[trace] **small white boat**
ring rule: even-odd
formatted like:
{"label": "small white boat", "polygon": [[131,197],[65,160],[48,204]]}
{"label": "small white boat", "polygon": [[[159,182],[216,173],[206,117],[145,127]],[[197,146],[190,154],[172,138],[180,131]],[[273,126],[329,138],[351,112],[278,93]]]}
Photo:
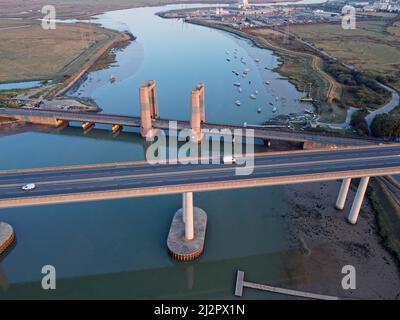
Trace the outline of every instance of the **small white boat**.
{"label": "small white boat", "polygon": [[272,110],[273,114],[274,113],[278,110],[277,109],[275,106]]}
{"label": "small white boat", "polygon": [[259,95],[257,94],[259,93],[256,89],[254,93],[255,95]]}
{"label": "small white boat", "polygon": [[240,87],[241,86],[240,82],[236,82],[235,84],[234,82],[234,86]]}
{"label": "small white boat", "polygon": [[260,61],[257,57],[255,60],[256,63],[260,62]]}
{"label": "small white boat", "polygon": [[118,78],[114,75],[111,75],[110,78],[110,82],[112,83],[116,81],[117,79]]}
{"label": "small white boat", "polygon": [[314,115],[314,111],[310,109],[305,109],[305,113],[307,113],[313,115]]}
{"label": "small white boat", "polygon": [[225,59],[229,62],[230,62],[230,58]]}
{"label": "small white boat", "polygon": [[242,92],[242,88],[240,87],[238,87],[238,92],[242,93],[240,92]]}
{"label": "small white boat", "polygon": [[237,105],[235,106],[240,106],[241,104],[242,103],[238,100],[236,100],[235,104]]}
{"label": "small white boat", "polygon": [[255,94],[251,94],[250,97],[252,99],[256,99],[256,95]]}
{"label": "small white boat", "polygon": [[270,81],[265,81],[266,86],[267,85],[270,85]]}
{"label": "small white boat", "polygon": [[248,74],[250,70],[247,68],[245,68],[243,72],[243,74]]}
{"label": "small white boat", "polygon": [[262,112],[262,108],[258,108],[257,111],[259,113],[261,113]]}

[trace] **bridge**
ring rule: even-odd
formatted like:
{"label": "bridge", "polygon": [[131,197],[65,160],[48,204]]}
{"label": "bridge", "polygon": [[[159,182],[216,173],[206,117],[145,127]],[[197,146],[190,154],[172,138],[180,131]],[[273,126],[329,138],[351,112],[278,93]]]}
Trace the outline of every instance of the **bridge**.
{"label": "bridge", "polygon": [[[183,194],[182,207],[174,217],[168,240],[168,245],[171,252],[178,260],[193,260],[202,254],[207,220],[205,212],[193,206],[193,192],[257,187],[312,182],[341,179],[342,183],[335,208],[340,210],[344,209],[352,178],[361,178],[357,192],[348,216],[348,222],[356,224],[370,177],[400,174],[400,146],[373,144],[369,141],[263,129],[256,129],[255,137],[267,140],[280,140],[300,142],[304,144],[321,145],[342,143],[346,147],[284,152],[264,153],[239,157],[235,164],[228,164],[217,161],[199,162],[194,157],[191,164],[185,164],[181,161],[152,164],[145,162],[118,163],[21,170],[0,171],[0,208],[55,204],[63,203],[173,194]],[[148,138],[154,135],[154,129],[169,129],[169,120],[159,119],[155,83],[151,81],[140,89],[141,111],[141,118],[113,115],[44,111],[43,110],[1,109],[0,114],[14,117],[30,122],[57,126],[72,122],[83,122],[83,128],[88,129],[96,123],[109,124],[113,126],[113,131],[124,126],[140,127],[142,136]],[[178,129],[190,129],[192,142],[199,143],[203,138],[205,128],[244,129],[246,127],[205,124],[204,85],[197,85],[192,94],[192,114],[190,122],[178,121]],[[237,169],[248,163],[252,164],[252,171],[247,175],[237,175]],[[34,182],[36,189],[28,192],[21,189],[22,185]]]}
{"label": "bridge", "polygon": [[[179,164],[149,164],[145,162],[118,163],[20,170],[0,171],[0,208],[14,207],[121,198],[199,192],[216,190],[278,185],[344,179],[337,207],[343,209],[351,178],[362,178],[361,188],[365,188],[369,177],[400,174],[400,146],[396,145],[375,146],[354,147],[332,150],[283,152],[256,154],[254,160],[254,171],[249,175],[236,175],[236,169],[240,164]],[[352,223],[356,222],[360,207],[353,205],[349,218]],[[34,182],[38,188],[30,192],[21,190],[21,185]],[[365,190],[361,189],[355,200],[355,204],[364,197]]]}
{"label": "bridge", "polygon": [[380,141],[369,139],[363,139],[298,132],[289,130],[275,129],[257,126],[257,127],[246,126],[208,123],[205,118],[205,108],[204,85],[199,83],[191,93],[191,117],[190,121],[167,119],[160,118],[156,92],[155,81],[149,81],[147,84],[139,89],[140,99],[140,117],[119,115],[61,111],[25,108],[0,108],[0,117],[11,117],[29,123],[59,127],[67,126],[72,122],[77,122],[82,123],[82,128],[87,131],[94,127],[97,124],[101,124],[110,125],[113,133],[117,133],[125,127],[139,128],[143,137],[151,138],[154,134],[154,129],[169,130],[172,121],[176,122],[176,130],[190,130],[192,133],[192,140],[196,142],[200,142],[204,136],[205,132],[209,133],[216,129],[221,132],[228,129],[230,133],[237,129],[237,135],[244,137],[247,128],[254,130],[254,138],[265,141],[269,146],[272,141],[282,141],[300,143],[304,149],[311,149],[317,147],[350,146],[356,146],[376,144]]}

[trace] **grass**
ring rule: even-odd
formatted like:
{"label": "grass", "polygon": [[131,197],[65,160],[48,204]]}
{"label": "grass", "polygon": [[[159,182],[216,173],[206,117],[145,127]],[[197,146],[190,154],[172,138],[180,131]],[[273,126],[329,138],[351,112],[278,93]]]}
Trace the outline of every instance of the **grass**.
{"label": "grass", "polygon": [[[30,27],[7,29],[3,29],[0,33],[0,82],[7,82],[28,80],[53,79],[57,81],[61,81],[79,69],[88,58],[110,41],[119,36],[117,32],[104,29],[99,27],[82,24],[74,25],[57,25],[57,30],[45,30],[36,22],[31,22]],[[11,20],[11,25],[15,27],[17,22]],[[26,25],[26,22],[21,21],[19,25]],[[5,28],[4,21],[3,21],[0,28]]]}
{"label": "grass", "polygon": [[398,21],[391,25],[389,24],[394,15],[380,17],[380,20],[364,21],[357,22],[355,30],[343,30],[340,24],[332,24],[299,25],[291,27],[291,31],[329,53],[345,63],[352,65],[366,74],[374,76],[381,76],[390,84],[400,90],[400,83],[398,79],[400,76],[400,41],[398,36],[400,33],[400,25]]}

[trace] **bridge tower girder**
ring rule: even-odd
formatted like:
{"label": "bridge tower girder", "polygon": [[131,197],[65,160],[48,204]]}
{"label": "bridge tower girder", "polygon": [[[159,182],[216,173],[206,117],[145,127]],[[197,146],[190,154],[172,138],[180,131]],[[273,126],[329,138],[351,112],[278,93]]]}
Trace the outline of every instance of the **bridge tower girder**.
{"label": "bridge tower girder", "polygon": [[203,137],[203,134],[201,128],[201,124],[205,122],[205,106],[204,102],[205,98],[204,93],[204,84],[197,84],[196,89],[191,92],[191,122],[190,120],[191,126],[191,141],[196,143],[200,143]]}
{"label": "bridge tower girder", "polygon": [[149,80],[147,84],[139,88],[140,105],[141,117],[141,135],[146,138],[151,136],[153,131],[152,120],[159,118],[158,103],[156,89],[156,84],[155,80]]}

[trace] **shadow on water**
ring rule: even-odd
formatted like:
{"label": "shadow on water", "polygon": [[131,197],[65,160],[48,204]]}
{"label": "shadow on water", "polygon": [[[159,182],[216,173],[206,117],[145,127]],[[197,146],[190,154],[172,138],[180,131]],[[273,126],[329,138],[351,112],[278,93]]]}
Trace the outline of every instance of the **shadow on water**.
{"label": "shadow on water", "polygon": [[[144,299],[188,299],[233,298],[236,276],[236,270],[232,266],[248,271],[249,280],[258,282],[284,286],[292,285],[307,278],[305,270],[300,269],[296,276],[288,279],[288,271],[296,266],[302,258],[301,252],[295,248],[272,253],[235,258],[218,261],[204,261],[200,260],[195,262],[179,263],[171,260],[171,265],[166,267],[89,276],[77,277],[70,279],[61,279],[57,281],[57,290],[51,291],[43,290],[39,281],[20,283],[11,285],[7,284],[7,277],[0,264],[0,277],[4,285],[0,285],[0,299],[28,298],[43,299],[66,299],[70,298],[81,299]],[[243,298],[252,299],[283,299],[283,296],[249,289],[245,289]],[[99,287],[112,289],[110,290],[95,290]],[[286,269],[279,269],[280,265],[287,265]],[[218,270],[218,274],[214,274],[213,270]],[[263,271],[257,271],[254,266]]]}

